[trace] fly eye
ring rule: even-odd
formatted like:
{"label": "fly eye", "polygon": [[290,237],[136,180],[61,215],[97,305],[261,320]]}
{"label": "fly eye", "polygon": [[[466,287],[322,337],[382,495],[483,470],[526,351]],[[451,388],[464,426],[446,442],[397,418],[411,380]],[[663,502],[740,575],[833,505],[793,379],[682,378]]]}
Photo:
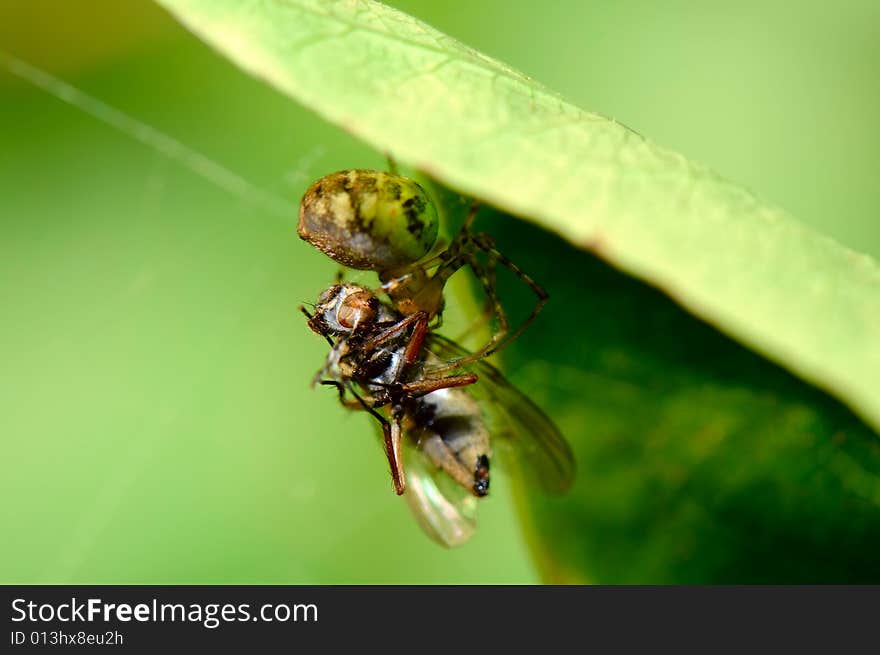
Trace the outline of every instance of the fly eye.
{"label": "fly eye", "polygon": [[375,296],[367,292],[357,292],[351,294],[343,300],[337,313],[337,320],[340,325],[347,329],[354,329],[360,326],[374,322],[377,311],[377,304]]}
{"label": "fly eye", "polygon": [[339,309],[337,316],[338,323],[343,327],[347,329],[351,329],[358,324],[358,320],[359,312],[349,307],[344,306]]}

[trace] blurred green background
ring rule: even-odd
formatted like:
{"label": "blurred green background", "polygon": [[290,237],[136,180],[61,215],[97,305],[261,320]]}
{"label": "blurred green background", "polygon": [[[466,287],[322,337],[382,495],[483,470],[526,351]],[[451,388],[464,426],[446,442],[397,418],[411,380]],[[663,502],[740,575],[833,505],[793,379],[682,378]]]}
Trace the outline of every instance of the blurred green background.
{"label": "blurred green background", "polygon": [[[0,583],[62,583],[490,583],[538,581],[509,497],[497,492],[481,507],[481,527],[471,544],[444,552],[424,538],[392,490],[368,417],[341,411],[332,392],[307,386],[326,349],[295,310],[332,280],[335,266],[295,238],[295,206],[305,187],[321,174],[343,167],[384,167],[384,159],[220,59],[150,2],[11,2],[0,4],[0,49],[35,64],[236,172],[255,185],[231,193],[160,152],[0,70],[0,305],[4,309],[0,329],[0,520],[5,527],[0,553]],[[412,0],[391,3],[484,52],[517,67],[586,108],[614,117],[652,139],[708,164],[849,246],[880,257],[880,135],[880,5],[876,1],[828,3],[742,2],[433,2]],[[263,191],[290,205],[290,214],[265,209]]]}

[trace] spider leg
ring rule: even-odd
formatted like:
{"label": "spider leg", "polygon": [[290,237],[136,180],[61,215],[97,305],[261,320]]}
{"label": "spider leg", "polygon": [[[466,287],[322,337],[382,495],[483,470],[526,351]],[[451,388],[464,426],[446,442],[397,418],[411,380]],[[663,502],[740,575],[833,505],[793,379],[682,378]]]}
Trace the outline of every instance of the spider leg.
{"label": "spider leg", "polygon": [[486,353],[487,355],[497,351],[520,336],[536,318],[543,309],[549,298],[549,294],[517,265],[495,248],[494,241],[486,234],[479,234],[474,237],[474,242],[478,247],[486,252],[490,260],[494,260],[492,265],[494,278],[494,261],[499,262],[509,270],[535,294],[536,302],[529,316],[498,346]]}
{"label": "spider leg", "polygon": [[[454,369],[492,354],[504,348],[523,333],[543,309],[549,297],[548,293],[520,268],[502,253],[495,248],[494,243],[488,234],[473,234],[470,242],[476,248],[486,253],[487,263],[484,267],[473,253],[462,255],[479,280],[487,299],[487,306],[490,306],[498,324],[497,329],[483,346],[466,357],[451,360],[438,367],[430,369],[430,373],[434,374]],[[537,301],[528,317],[512,332],[504,309],[497,295],[496,286],[496,265],[499,263],[509,270],[535,294]]]}
{"label": "spider leg", "polygon": [[[429,370],[431,375],[455,369],[483,358],[498,350],[509,331],[509,323],[506,313],[498,296],[494,282],[494,257],[489,256],[489,263],[485,267],[475,256],[470,255],[467,262],[482,286],[486,297],[486,306],[490,309],[489,316],[494,315],[497,323],[497,327],[487,342],[478,349],[466,356],[450,360]],[[489,320],[484,312],[485,319],[480,320]]]}
{"label": "spider leg", "polygon": [[391,154],[387,152],[386,157],[389,172],[395,175],[399,175],[399,170],[397,165]]}
{"label": "spider leg", "polygon": [[[472,321],[464,331],[453,340],[457,342],[462,342],[469,336],[478,333],[490,320],[495,313],[495,309],[488,294],[484,300],[483,308],[478,317]],[[492,288],[496,288],[496,259],[490,258],[486,265],[486,272],[489,283]]]}

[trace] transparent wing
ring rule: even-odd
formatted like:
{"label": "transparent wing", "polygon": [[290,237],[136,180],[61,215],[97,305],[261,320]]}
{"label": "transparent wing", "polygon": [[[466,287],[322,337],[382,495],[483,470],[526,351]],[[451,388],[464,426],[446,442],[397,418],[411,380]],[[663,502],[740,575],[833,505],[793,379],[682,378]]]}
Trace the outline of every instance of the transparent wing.
{"label": "transparent wing", "polygon": [[[479,360],[462,367],[478,376],[478,381],[466,389],[475,397],[490,401],[480,405],[486,413],[502,415],[493,419],[493,442],[511,446],[507,450],[513,452],[521,469],[535,479],[545,490],[555,493],[563,493],[570,487],[574,479],[575,469],[574,457],[570,447],[552,421],[540,408],[521,392],[511,385],[496,368],[484,360]],[[468,351],[449,339],[432,332],[427,343],[428,349],[441,360],[450,360],[468,355]]]}
{"label": "transparent wing", "polygon": [[407,488],[404,497],[419,525],[428,536],[441,545],[447,547],[459,546],[469,540],[476,530],[476,512],[478,499],[455,482],[432,463],[411,438],[407,438],[404,454],[404,463],[406,468]]}
{"label": "transparent wing", "polygon": [[[406,432],[403,441],[403,459],[406,481],[406,490],[403,496],[416,521],[428,537],[442,546],[451,548],[462,545],[472,537],[476,530],[476,516],[479,499],[463,488],[434,464],[418,445],[418,436]],[[376,435],[381,446],[382,432],[377,423]]]}

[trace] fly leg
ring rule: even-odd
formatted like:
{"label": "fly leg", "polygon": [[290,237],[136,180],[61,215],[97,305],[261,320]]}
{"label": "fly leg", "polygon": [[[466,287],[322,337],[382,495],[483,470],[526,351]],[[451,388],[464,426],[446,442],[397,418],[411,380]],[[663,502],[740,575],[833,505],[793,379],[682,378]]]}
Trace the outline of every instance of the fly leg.
{"label": "fly leg", "polygon": [[[383,439],[387,456],[391,469],[395,492],[399,495],[404,494],[406,487],[405,473],[401,454],[402,434],[401,420],[404,414],[404,407],[399,401],[394,403],[391,410],[392,418],[390,424],[383,422]],[[404,375],[407,369],[418,360],[424,346],[428,325],[428,315],[421,311],[404,319],[387,331],[396,334],[403,330],[408,323],[413,323],[413,329],[403,354],[403,365],[398,372],[398,379]],[[465,375],[439,380],[421,380],[401,384],[396,381],[391,387],[392,396],[402,400],[411,398],[418,388],[423,387],[422,395],[436,389],[471,384],[476,381],[476,375]]]}
{"label": "fly leg", "polygon": [[412,316],[417,317],[408,343],[404,352],[404,369],[415,363],[418,359],[422,351],[427,334],[428,320],[428,316],[423,312],[419,312]]}
{"label": "fly leg", "polygon": [[476,374],[464,374],[435,378],[426,378],[398,385],[395,389],[398,389],[411,398],[417,398],[441,389],[460,387],[474,384],[478,378]]}
{"label": "fly leg", "polygon": [[[402,428],[401,423],[404,413],[402,400],[408,397],[408,391],[404,393],[404,387],[395,380],[391,385],[383,385],[389,393],[381,403],[392,402],[390,421],[377,412],[374,407],[370,406],[352,390],[348,389],[360,404],[365,409],[381,423],[383,434],[383,444],[390,467],[395,493],[401,496],[406,490],[406,481],[402,455]],[[373,337],[363,344],[363,352],[371,352],[402,333],[412,325],[412,330],[403,353],[403,365],[398,373],[397,380],[405,373],[406,369],[418,360],[423,348],[427,333],[428,317],[424,312],[418,312],[401,320]],[[343,385],[332,380],[322,381],[337,386],[341,397],[345,397]],[[469,381],[457,380],[453,382],[458,385],[471,383],[476,380],[476,376],[470,376]],[[454,385],[447,380],[448,387]]]}
{"label": "fly leg", "polygon": [[414,399],[442,389],[462,387],[474,384],[478,379],[477,374],[464,374],[434,378],[425,378],[405,383],[394,383],[386,384],[374,382],[373,385],[387,389],[389,394],[396,398]]}
{"label": "fly leg", "polygon": [[[314,316],[301,304],[298,309],[306,316],[310,324],[310,326]],[[324,337],[328,342],[332,347],[334,345],[334,341],[327,335],[323,333]]]}
{"label": "fly leg", "polygon": [[394,381],[384,384],[372,382],[374,386],[384,387],[393,398],[412,397],[419,397],[441,389],[465,386],[475,383],[478,379],[477,375],[471,373],[439,377],[425,377],[407,382],[399,382],[405,375],[407,368],[417,362],[421,354],[428,331],[428,323],[427,316],[421,312],[403,320],[391,327],[388,331],[394,330],[396,334],[402,330],[401,324],[413,322],[414,327],[403,353],[403,364]]}
{"label": "fly leg", "polygon": [[[383,445],[390,467],[394,489],[397,495],[402,495],[406,488],[406,483],[401,451],[402,433],[401,424],[402,408],[396,405],[392,412],[392,421],[388,420],[380,414],[352,389],[335,380],[320,380],[322,385],[337,387],[340,397],[340,402],[347,407],[364,409],[380,423],[383,434]],[[354,396],[354,400],[350,400],[345,397],[346,389]]]}
{"label": "fly leg", "polygon": [[339,394],[339,400],[342,405],[348,409],[364,409],[369,412],[381,421],[385,420],[359,395],[351,389],[347,390],[355,397],[350,399],[345,396],[346,386],[337,380],[323,379],[325,380],[319,380],[319,384],[323,386],[332,386],[336,388]]}
{"label": "fly leg", "polygon": [[428,317],[425,312],[416,312],[415,314],[409,315],[365,341],[362,346],[363,352],[369,353],[383,345],[406,330],[409,326],[413,326],[413,332],[407,347],[405,358],[408,364],[414,361],[421,350],[427,330]]}
{"label": "fly leg", "polygon": [[401,450],[402,440],[402,432],[401,421],[403,410],[399,405],[392,409],[392,419],[390,424],[386,421],[383,425],[383,441],[387,458],[390,466],[395,494],[404,495],[406,488],[406,482]]}

